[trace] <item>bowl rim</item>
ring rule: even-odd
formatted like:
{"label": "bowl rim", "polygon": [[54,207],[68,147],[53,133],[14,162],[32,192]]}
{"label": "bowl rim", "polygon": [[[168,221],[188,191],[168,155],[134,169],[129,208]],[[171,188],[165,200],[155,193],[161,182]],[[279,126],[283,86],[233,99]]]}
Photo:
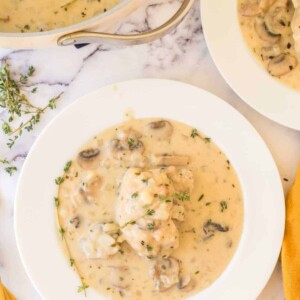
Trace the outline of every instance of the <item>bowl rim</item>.
{"label": "bowl rim", "polygon": [[[17,188],[15,203],[15,231],[18,249],[24,266],[29,277],[41,294],[45,295],[46,285],[43,286],[41,273],[35,270],[45,266],[40,266],[38,255],[33,257],[32,237],[34,230],[42,230],[35,223],[40,216],[37,211],[32,210],[24,199],[25,195],[32,192],[29,185],[32,177],[41,175],[33,173],[41,166],[37,162],[33,164],[34,160],[44,158],[36,154],[45,146],[49,152],[48,138],[52,135],[52,140],[56,140],[54,133],[64,134],[73,130],[76,122],[71,124],[64,121],[75,114],[86,121],[85,128],[88,128],[90,136],[122,120],[126,109],[133,107],[138,111],[139,118],[143,118],[155,112],[152,117],[164,117],[177,120],[196,127],[201,131],[215,139],[217,145],[226,155],[230,160],[238,175],[244,196],[244,227],[237,250],[223,273],[211,286],[192,297],[191,300],[206,299],[216,299],[215,294],[222,295],[222,299],[239,299],[242,294],[244,300],[256,298],[269,278],[277,262],[283,237],[285,216],[284,199],[283,189],[277,167],[267,146],[252,125],[237,111],[219,98],[199,88],[186,84],[174,81],[153,79],[141,79],[128,81],[107,86],[82,97],[66,108],[50,122],[35,142],[28,156],[22,169]],[[99,118],[98,111],[93,110],[94,116],[90,119],[91,107],[88,115],[81,107],[99,105],[97,101],[106,101],[111,96],[110,106],[103,107],[106,118],[107,126],[92,124],[91,119]],[[67,260],[59,247],[56,265],[61,263],[61,268],[72,282],[78,282],[69,267]],[[140,96],[145,90],[149,90],[148,97],[156,95],[151,103],[141,103]],[[57,171],[70,158],[69,154],[65,157],[59,157],[61,163],[49,172],[58,175]],[[239,284],[231,283],[230,288],[226,284],[234,274]],[[56,188],[53,182],[53,186],[47,188],[42,194],[50,192],[54,195]],[[103,299],[99,294],[95,294],[91,291],[91,299]],[[248,254],[246,262],[241,260],[241,256],[246,250]],[[172,100],[179,96],[185,98],[185,103]],[[210,115],[206,115],[207,111],[215,114],[220,118],[212,119]],[[46,209],[53,206],[53,202],[41,205]],[[238,157],[240,153],[245,151],[250,157]],[[199,113],[202,106],[207,110],[201,112],[203,120],[199,119]],[[77,143],[76,151],[83,142],[83,136]],[[71,299],[82,299],[75,292]],[[165,102],[160,101],[161,95],[168,96]],[[238,150],[229,143],[233,141],[239,146]],[[57,247],[58,239],[55,234],[55,242],[51,247]],[[34,225],[27,233],[25,227],[31,226],[30,222]],[[272,233],[256,237],[266,231]],[[258,273],[252,262],[262,271]],[[48,293],[55,292],[50,286]],[[251,179],[255,182],[257,186],[252,186]],[[112,103],[120,106],[116,110]],[[203,128],[197,127],[199,123],[203,124]],[[67,141],[70,147],[70,143],[75,137]],[[250,273],[246,269],[251,270],[251,280],[249,280]],[[168,103],[174,106],[171,111]],[[183,116],[183,111],[190,113]],[[65,123],[70,128],[63,128]],[[272,203],[272,211],[268,208]],[[53,215],[48,218],[53,221]],[[47,266],[51,271],[53,266]],[[241,270],[244,276],[239,276]],[[231,135],[232,131],[238,136]],[[156,111],[160,107],[160,114]],[[114,111],[113,115],[107,111]],[[40,194],[37,201],[40,203]],[[67,290],[64,285],[61,289]],[[213,106],[217,104],[218,110]],[[86,134],[84,140],[88,140]],[[254,201],[258,207],[254,207]],[[49,295],[47,299],[53,299]],[[254,223],[259,220],[259,224]]]}

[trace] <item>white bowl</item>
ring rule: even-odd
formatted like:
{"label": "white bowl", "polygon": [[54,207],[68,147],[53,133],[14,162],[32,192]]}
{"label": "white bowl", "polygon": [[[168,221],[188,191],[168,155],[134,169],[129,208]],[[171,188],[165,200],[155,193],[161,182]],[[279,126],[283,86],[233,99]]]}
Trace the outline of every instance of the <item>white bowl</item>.
{"label": "white bowl", "polygon": [[[48,300],[85,299],[83,295],[77,293],[77,288],[80,284],[78,276],[71,268],[61,248],[61,241],[58,237],[53,198],[57,188],[53,179],[60,175],[65,162],[74,156],[80,146],[97,133],[124,120],[124,114],[130,110],[137,118],[154,117],[162,117],[177,120],[193,126],[212,138],[215,143],[223,150],[232,163],[239,177],[244,197],[244,223],[242,237],[234,257],[222,275],[211,286],[190,299],[253,300],[263,288],[271,274],[277,261],[283,237],[285,213],[283,192],[278,171],[270,153],[262,139],[248,121],[229,105],[211,94],[193,86],[172,81],[150,79],[152,80],[136,80],[109,86],[98,90],[80,99],[66,109],[50,123],[34,144],[22,170],[17,190],[15,205],[15,229],[18,247],[26,270],[33,283],[43,298]],[[89,288],[86,299],[97,300],[105,298]]]}
{"label": "white bowl", "polygon": [[246,102],[253,108],[265,116],[278,123],[300,131],[300,93],[284,85],[277,80],[271,77],[260,62],[254,57],[243,38],[238,19],[237,0],[201,0],[201,17],[206,41],[213,59],[221,74],[234,91]]}

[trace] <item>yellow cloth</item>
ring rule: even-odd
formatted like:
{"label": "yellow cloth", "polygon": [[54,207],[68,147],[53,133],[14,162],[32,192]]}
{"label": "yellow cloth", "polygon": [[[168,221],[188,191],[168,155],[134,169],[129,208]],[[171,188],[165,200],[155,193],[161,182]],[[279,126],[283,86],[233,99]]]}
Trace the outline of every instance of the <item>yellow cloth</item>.
{"label": "yellow cloth", "polygon": [[1,281],[1,278],[0,281],[0,300],[16,300],[16,299],[4,286]]}
{"label": "yellow cloth", "polygon": [[294,183],[291,189],[288,194],[286,201],[286,223],[285,234],[283,243],[281,256],[284,287],[286,300],[300,300],[300,163],[298,169]]}

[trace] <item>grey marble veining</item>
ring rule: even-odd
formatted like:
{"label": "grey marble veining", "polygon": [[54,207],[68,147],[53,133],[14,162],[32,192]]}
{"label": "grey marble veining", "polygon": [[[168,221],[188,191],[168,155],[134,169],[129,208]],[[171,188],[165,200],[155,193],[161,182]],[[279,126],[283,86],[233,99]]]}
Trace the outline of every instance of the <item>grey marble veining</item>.
{"label": "grey marble veining", "polygon": [[[28,87],[38,87],[38,91],[33,100],[40,106],[44,105],[47,100],[61,92],[64,94],[55,111],[48,111],[42,118],[40,123],[33,132],[27,133],[22,137],[10,152],[6,146],[2,132],[0,136],[0,150],[1,156],[6,156],[18,166],[20,171],[25,158],[37,136],[49,121],[65,107],[81,96],[93,90],[110,83],[136,78],[168,78],[186,82],[203,88],[219,96],[236,108],[252,123],[266,141],[277,163],[282,177],[292,179],[288,182],[283,182],[285,191],[289,188],[296,169],[297,162],[300,156],[300,133],[283,127],[265,118],[253,110],[240,99],[225,82],[217,70],[210,57],[203,34],[200,15],[199,3],[198,0],[181,25],[168,35],[150,44],[123,48],[116,48],[104,45],[89,45],[78,50],[73,47],[30,50],[10,50],[0,49],[0,58],[9,60],[13,69],[22,71],[32,64],[36,69],[36,75],[28,82]],[[41,299],[30,282],[21,263],[16,245],[13,228],[13,208],[15,191],[19,173],[11,177],[0,170],[0,275],[4,282],[15,294],[18,300],[37,300]],[[117,30],[118,32],[129,33],[139,32],[156,27],[173,14],[181,3],[176,0],[147,0],[134,14],[124,20]],[[259,298],[261,300],[280,300],[284,299],[282,288],[280,265],[278,265],[269,283]]]}

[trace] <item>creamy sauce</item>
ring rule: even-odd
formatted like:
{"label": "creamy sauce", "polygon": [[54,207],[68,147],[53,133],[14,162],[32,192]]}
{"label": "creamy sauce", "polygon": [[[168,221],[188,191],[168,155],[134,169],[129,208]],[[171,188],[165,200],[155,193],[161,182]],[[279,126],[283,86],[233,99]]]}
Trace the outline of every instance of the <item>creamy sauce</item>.
{"label": "creamy sauce", "polygon": [[297,55],[294,47],[294,43],[291,26],[291,22],[294,14],[294,8],[292,2],[287,0],[238,0],[238,12],[240,25],[242,32],[247,44],[254,55],[263,65],[270,75],[277,79],[284,84],[299,91],[300,89],[300,65],[297,60]]}
{"label": "creamy sauce", "polygon": [[37,32],[50,30],[64,27],[82,22],[110,9],[122,1],[120,0],[0,0],[0,32]]}
{"label": "creamy sauce", "polygon": [[218,278],[231,260],[239,242],[243,224],[243,206],[242,193],[236,173],[227,158],[213,142],[196,130],[179,122],[148,119],[133,119],[100,133],[80,149],[77,157],[72,160],[63,176],[64,180],[59,186],[57,205],[59,223],[73,267],[79,274],[85,284],[111,299],[147,300],[152,299],[183,299],[206,288]]}

